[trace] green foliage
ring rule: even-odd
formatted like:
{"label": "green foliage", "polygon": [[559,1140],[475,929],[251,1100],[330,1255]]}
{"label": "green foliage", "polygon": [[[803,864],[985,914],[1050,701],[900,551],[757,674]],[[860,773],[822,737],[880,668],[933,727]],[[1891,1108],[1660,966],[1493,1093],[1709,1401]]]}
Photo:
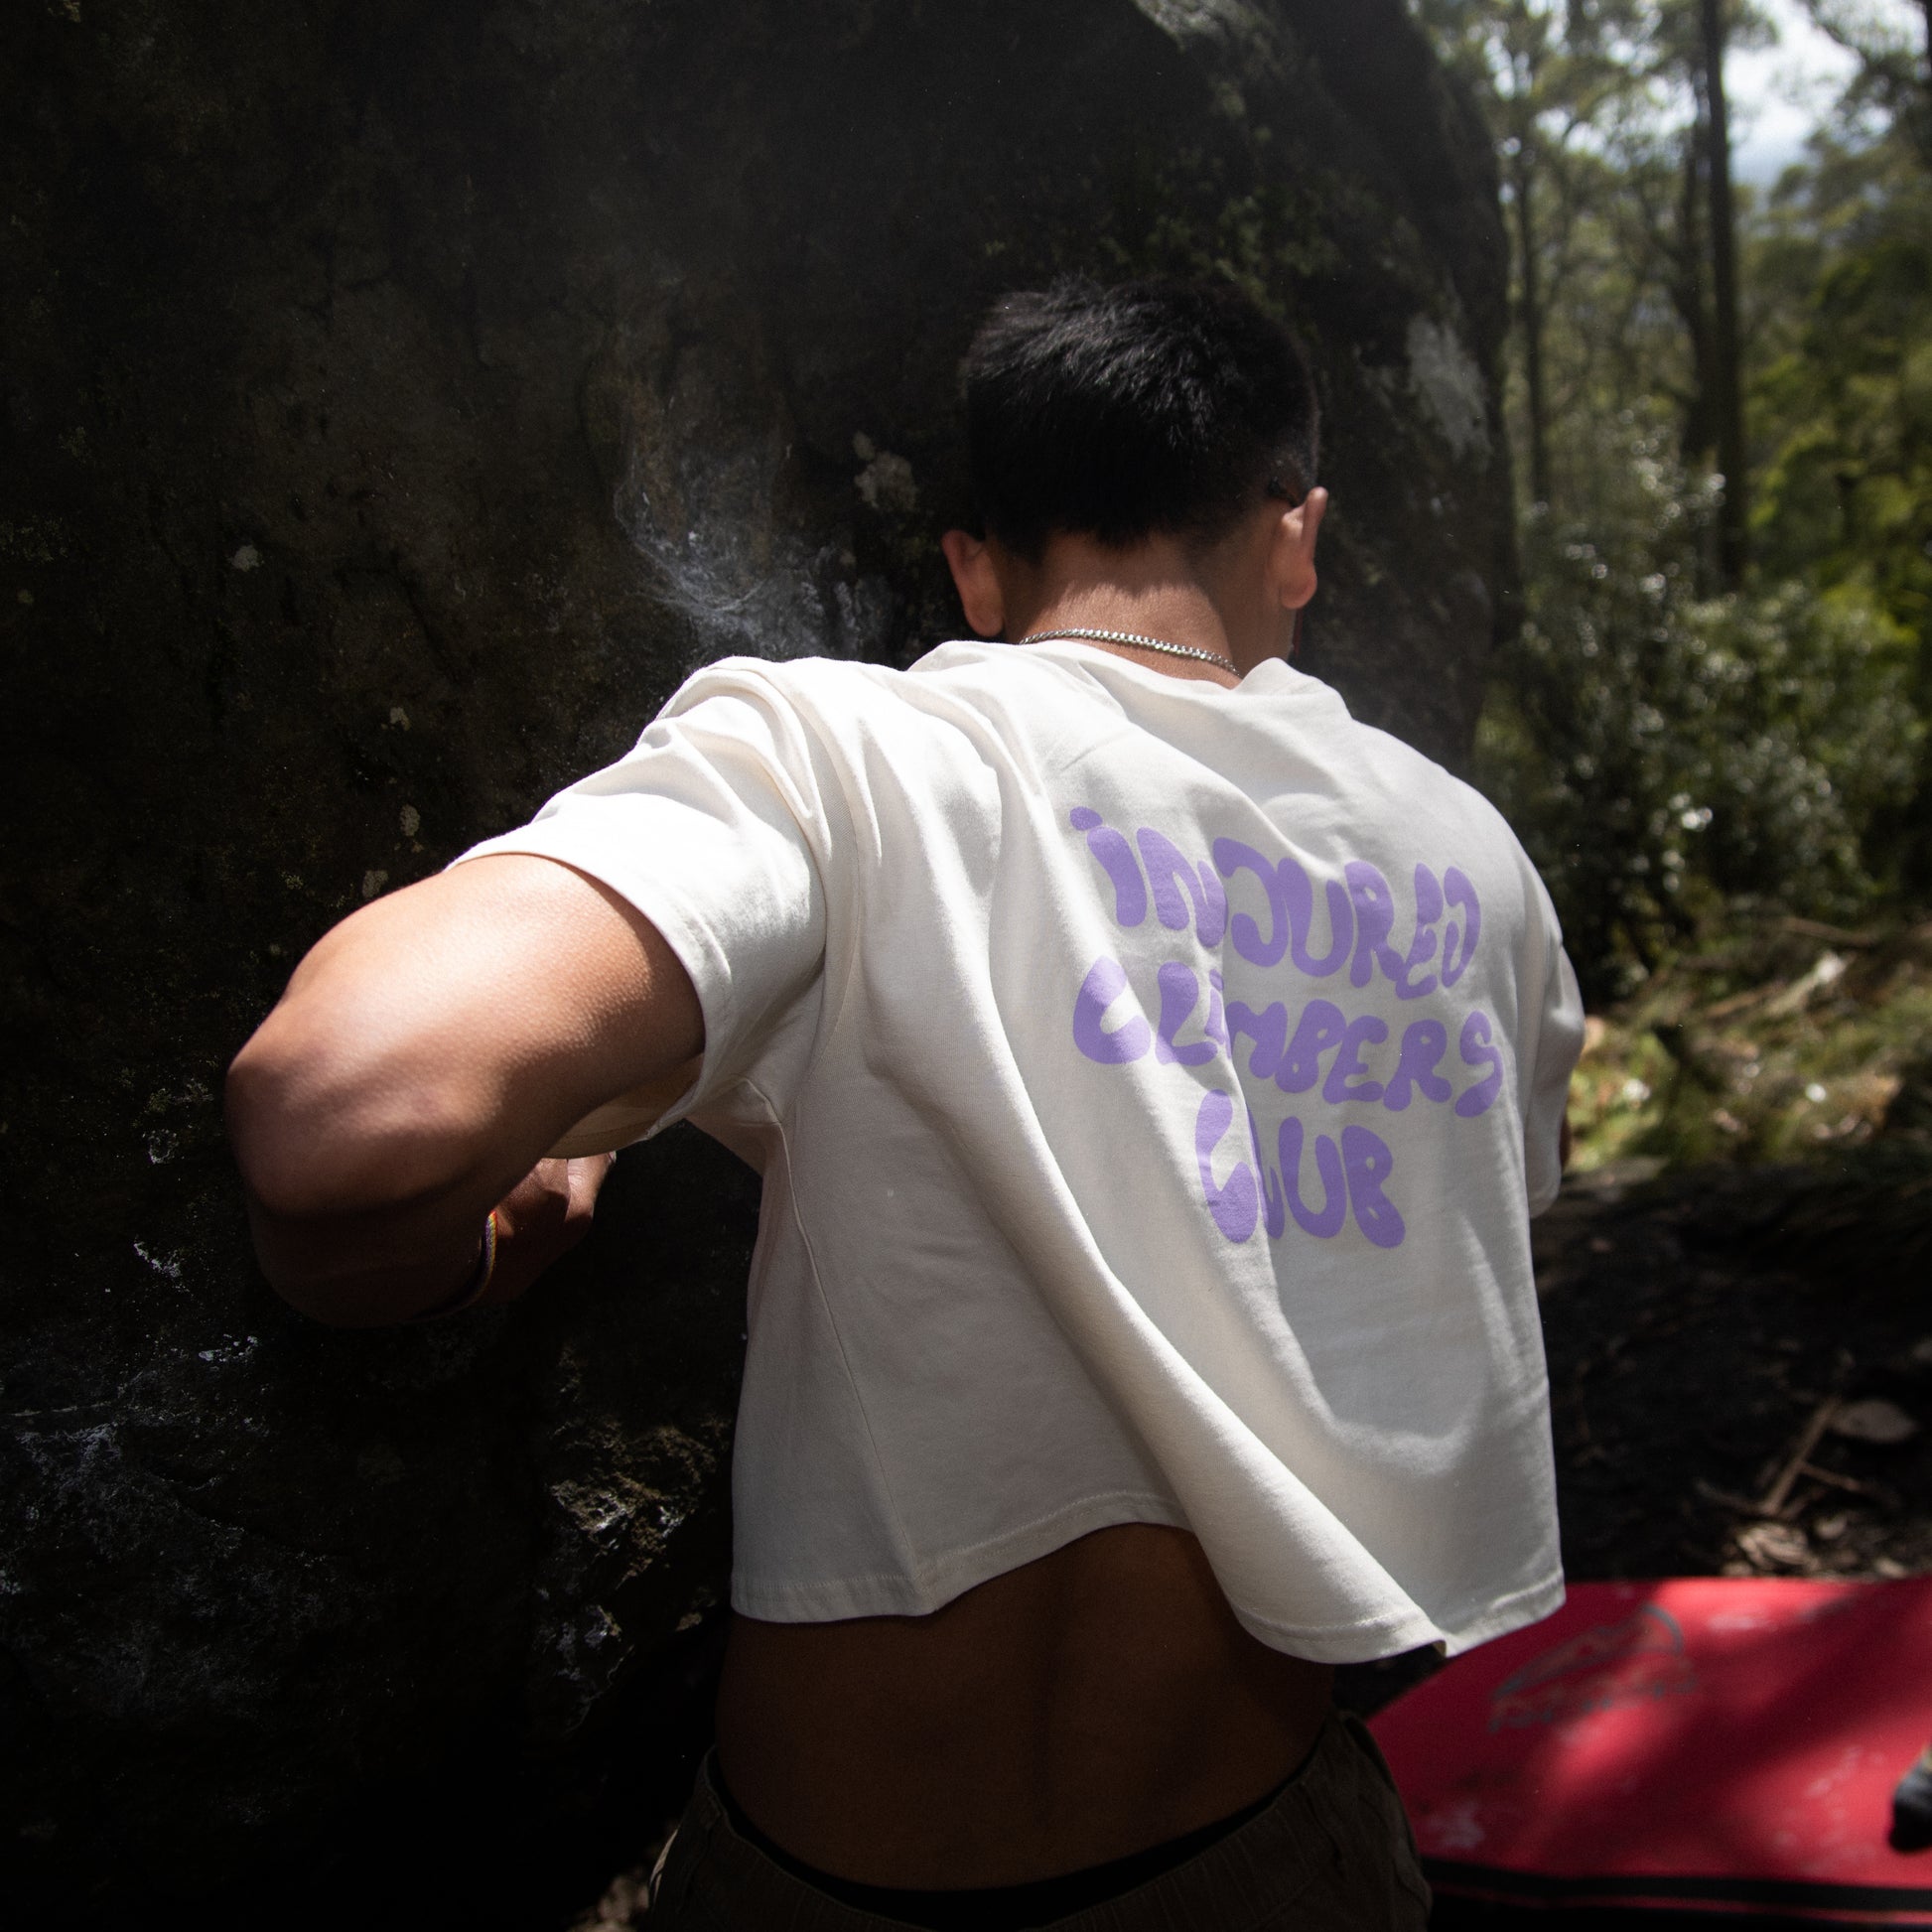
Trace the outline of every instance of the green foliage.
{"label": "green foliage", "polygon": [[[1932,1180],[1932,925],[1836,930],[1787,917],[1736,917],[1723,936],[1664,965],[1608,1019],[1595,1019],[1570,1099],[1577,1165],[1586,1169],[1635,1160],[1656,1163],[1792,1161],[1880,1144],[1917,1149],[1920,1172]],[[1921,1225],[1932,1234],[1931,1193],[1918,1213]]]}
{"label": "green foliage", "polygon": [[[1731,596],[1713,594],[1737,561],[1715,542],[1724,482],[1712,474],[1721,345],[1714,332],[1710,82],[1700,63],[1695,0],[1415,0],[1417,14],[1483,103],[1497,140],[1517,287],[1507,409],[1521,483],[1526,624],[1498,656],[1477,767],[1550,880],[1588,993],[1609,1000],[1723,921],[1778,913],[1857,919],[1932,892],[1932,73],[1912,35],[1884,37],[1853,0],[1810,0],[1860,64],[1833,122],[1767,202],[1745,193],[1738,211],[1752,564]],[[1740,0],[1727,8],[1731,47],[1766,37],[1766,22]]]}
{"label": "green foliage", "polygon": [[1932,42],[1932,4],[1918,0],[1924,20],[1919,43],[1895,10],[1873,8],[1866,0],[1804,0],[1812,21],[1856,58],[1856,73],[1840,105],[1840,120],[1853,123],[1867,117],[1908,139],[1923,158],[1932,159],[1932,81],[1926,72],[1926,42]]}
{"label": "green foliage", "polygon": [[1909,698],[1912,645],[1856,587],[1824,591],[1795,580],[1741,597],[1699,597],[1699,566],[1713,492],[1686,480],[1662,433],[1627,416],[1605,427],[1588,500],[1570,516],[1541,505],[1524,522],[1527,621],[1501,660],[1478,743],[1477,775],[1513,820],[1549,884],[1590,996],[1610,999],[1687,937],[1721,900],[1761,900],[1816,917],[1856,917],[1878,893],[1866,851],[1870,830],[1909,793],[1922,726]]}
{"label": "green foliage", "polygon": [[[1785,183],[1764,222],[1753,263],[1770,319],[1753,399],[1765,455],[1755,521],[1765,570],[1864,597],[1901,635],[1920,639],[1919,707],[1932,701],[1932,186],[1914,148],[1897,137],[1859,149],[1821,141],[1814,164]],[[1899,829],[1923,839],[1932,787],[1921,774],[1916,818]],[[1923,852],[1904,852],[1915,884],[1926,885]]]}

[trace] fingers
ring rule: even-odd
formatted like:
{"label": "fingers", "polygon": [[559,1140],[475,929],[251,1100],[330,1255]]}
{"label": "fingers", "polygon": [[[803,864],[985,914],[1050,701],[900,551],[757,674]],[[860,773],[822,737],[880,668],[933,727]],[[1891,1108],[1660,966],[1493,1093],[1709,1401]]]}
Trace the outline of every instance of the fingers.
{"label": "fingers", "polygon": [[549,1158],[538,1162],[517,1185],[508,1192],[495,1208],[500,1235],[534,1243],[563,1225],[569,1206],[568,1162]]}
{"label": "fingers", "polygon": [[498,1231],[497,1262],[492,1286],[479,1306],[495,1306],[517,1299],[545,1270],[589,1235],[597,1198],[617,1157],[609,1153],[586,1157],[541,1160],[495,1208]]}
{"label": "fingers", "polygon": [[616,1154],[606,1153],[587,1157],[574,1158],[564,1164],[567,1204],[565,1219],[567,1245],[574,1245],[589,1233],[598,1195],[615,1163]]}
{"label": "fingers", "polygon": [[587,1154],[571,1162],[560,1162],[564,1194],[564,1224],[559,1252],[575,1246],[591,1231],[591,1215],[597,1214],[597,1193],[617,1157],[612,1154]]}
{"label": "fingers", "polygon": [[576,1158],[568,1162],[568,1180],[573,1212],[581,1205],[586,1213],[592,1209],[600,1191],[616,1163],[616,1153],[608,1153]]}

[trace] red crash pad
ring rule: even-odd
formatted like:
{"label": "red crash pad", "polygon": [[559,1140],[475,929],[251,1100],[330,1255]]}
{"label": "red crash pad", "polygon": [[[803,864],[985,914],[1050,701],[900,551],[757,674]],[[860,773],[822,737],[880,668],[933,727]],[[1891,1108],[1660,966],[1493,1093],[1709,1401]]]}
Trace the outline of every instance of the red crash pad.
{"label": "red crash pad", "polygon": [[1392,1764],[1439,1897],[1520,1906],[1743,1913],[1839,1924],[1932,1926],[1932,1852],[1898,1853],[1888,1846],[1891,1789],[1932,1736],[1932,1578],[1885,1583],[1702,1579],[1576,1587],[1557,1615],[1464,1656],[1381,1713],[1371,1726]]}

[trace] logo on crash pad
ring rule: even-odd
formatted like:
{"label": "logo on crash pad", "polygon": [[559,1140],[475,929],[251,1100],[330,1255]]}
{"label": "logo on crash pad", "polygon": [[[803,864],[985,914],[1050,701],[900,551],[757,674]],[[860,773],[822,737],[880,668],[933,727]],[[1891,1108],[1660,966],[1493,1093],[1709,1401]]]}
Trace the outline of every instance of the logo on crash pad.
{"label": "logo on crash pad", "polygon": [[1593,1626],[1527,1663],[1490,1695],[1489,1731],[1560,1723],[1610,1708],[1644,1703],[1698,1689],[1698,1680],[1677,1619],[1656,1605],[1644,1605],[1634,1615],[1618,1623]]}

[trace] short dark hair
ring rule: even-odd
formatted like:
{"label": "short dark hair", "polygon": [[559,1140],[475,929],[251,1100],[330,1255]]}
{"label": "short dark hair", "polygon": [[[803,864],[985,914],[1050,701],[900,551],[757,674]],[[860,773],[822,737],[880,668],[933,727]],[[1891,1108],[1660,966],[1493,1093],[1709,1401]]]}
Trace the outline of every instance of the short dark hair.
{"label": "short dark hair", "polygon": [[1009,294],[994,305],[975,337],[961,370],[972,478],[984,531],[1035,563],[1052,532],[1084,533],[1113,548],[1126,548],[1160,532],[1209,544],[1226,535],[1264,492],[1298,501],[1315,483],[1318,409],[1306,358],[1289,332],[1225,283],[1147,280],[1102,287],[1083,279],[1063,279],[1044,291]]}

